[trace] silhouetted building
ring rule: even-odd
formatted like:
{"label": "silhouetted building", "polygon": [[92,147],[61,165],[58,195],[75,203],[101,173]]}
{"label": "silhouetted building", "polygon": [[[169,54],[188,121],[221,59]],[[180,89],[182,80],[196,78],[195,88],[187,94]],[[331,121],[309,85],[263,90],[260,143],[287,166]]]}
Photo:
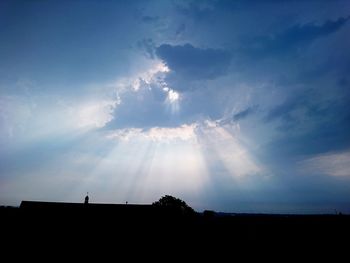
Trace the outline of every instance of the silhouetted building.
{"label": "silhouetted building", "polygon": [[134,217],[154,215],[155,214],[155,210],[153,206],[149,204],[145,205],[135,204],[114,204],[92,203],[88,203],[88,199],[86,197],[84,203],[76,203],[54,202],[28,201],[22,201],[20,205],[20,210],[26,212],[33,214],[54,214],[58,215],[69,214],[75,214],[88,213],[92,215],[112,215],[120,217]]}

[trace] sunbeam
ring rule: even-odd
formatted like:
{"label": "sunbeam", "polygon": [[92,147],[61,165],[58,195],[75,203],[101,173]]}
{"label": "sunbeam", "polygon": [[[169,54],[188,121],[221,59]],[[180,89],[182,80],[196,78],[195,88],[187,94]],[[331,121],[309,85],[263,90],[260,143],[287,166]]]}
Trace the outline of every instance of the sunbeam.
{"label": "sunbeam", "polygon": [[249,153],[242,145],[237,138],[223,127],[216,126],[213,126],[202,129],[199,129],[200,136],[198,137],[202,146],[205,150],[206,154],[209,154],[211,160],[219,159],[227,170],[228,170],[230,175],[236,178],[243,177],[249,175],[256,174],[262,172],[262,168],[257,165],[252,158]]}

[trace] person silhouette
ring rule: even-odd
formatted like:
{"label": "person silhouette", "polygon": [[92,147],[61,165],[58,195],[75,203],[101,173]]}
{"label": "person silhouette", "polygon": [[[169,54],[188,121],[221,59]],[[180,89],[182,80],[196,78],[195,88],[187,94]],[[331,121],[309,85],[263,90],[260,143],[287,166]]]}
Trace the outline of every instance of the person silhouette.
{"label": "person silhouette", "polygon": [[87,194],[85,198],[84,204],[88,204],[89,202],[89,200],[88,191]]}

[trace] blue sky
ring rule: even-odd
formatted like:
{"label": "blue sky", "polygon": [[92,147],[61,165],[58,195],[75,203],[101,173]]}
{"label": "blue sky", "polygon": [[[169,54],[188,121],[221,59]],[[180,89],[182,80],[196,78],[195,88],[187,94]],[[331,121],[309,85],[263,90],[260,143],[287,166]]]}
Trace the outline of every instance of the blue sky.
{"label": "blue sky", "polygon": [[0,1],[0,204],[18,205],[22,199],[81,202],[88,191],[92,202],[128,203],[151,203],[167,193],[181,198],[198,211],[209,209],[220,211],[282,213],[333,213],[337,211],[350,212],[350,13],[349,1],[189,1],[166,0],[158,1]]}

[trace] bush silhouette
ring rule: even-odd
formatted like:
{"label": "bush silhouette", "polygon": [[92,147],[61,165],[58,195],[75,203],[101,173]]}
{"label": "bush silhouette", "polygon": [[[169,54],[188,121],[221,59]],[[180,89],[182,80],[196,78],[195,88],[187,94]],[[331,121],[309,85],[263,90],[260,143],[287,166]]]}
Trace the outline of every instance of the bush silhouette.
{"label": "bush silhouette", "polygon": [[155,207],[159,209],[164,210],[168,213],[179,215],[191,215],[195,214],[195,212],[191,207],[186,204],[186,202],[182,200],[169,195],[165,195],[157,201],[152,204]]}
{"label": "bush silhouette", "polygon": [[203,216],[206,218],[214,218],[216,215],[215,211],[210,210],[206,210],[203,212]]}

